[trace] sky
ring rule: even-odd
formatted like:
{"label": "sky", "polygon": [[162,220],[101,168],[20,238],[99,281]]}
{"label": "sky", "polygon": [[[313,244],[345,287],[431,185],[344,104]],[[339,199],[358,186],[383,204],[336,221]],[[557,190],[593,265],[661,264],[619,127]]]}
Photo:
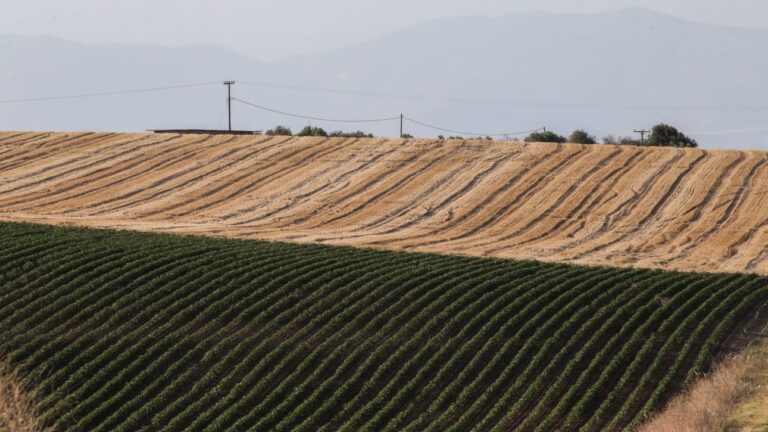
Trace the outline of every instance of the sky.
{"label": "sky", "polygon": [[0,34],[31,36],[54,36],[75,41],[101,43],[107,42],[156,43],[172,46],[206,43],[217,44],[265,60],[291,55],[337,48],[418,23],[441,18],[472,15],[497,16],[513,12],[530,11],[593,13],[632,7],[640,7],[697,21],[727,25],[768,28],[768,1],[761,0],[208,0],[0,0],[3,9],[0,15]]}

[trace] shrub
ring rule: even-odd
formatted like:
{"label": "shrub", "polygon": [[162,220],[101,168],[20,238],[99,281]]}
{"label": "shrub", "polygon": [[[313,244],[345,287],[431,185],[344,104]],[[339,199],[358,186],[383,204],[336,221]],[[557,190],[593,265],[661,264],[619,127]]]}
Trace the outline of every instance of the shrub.
{"label": "shrub", "polygon": [[329,137],[328,133],[323,129],[319,127],[305,126],[296,136],[302,136],[323,137]]}
{"label": "shrub", "polygon": [[357,138],[373,138],[374,136],[373,134],[362,132],[364,131],[345,132],[338,130],[333,132],[329,134],[332,137]]}
{"label": "shrub", "polygon": [[572,143],[583,144],[596,144],[597,142],[595,137],[587,133],[586,131],[580,129],[574,131],[569,137],[568,141]]}
{"label": "shrub", "polygon": [[529,136],[525,138],[525,142],[539,142],[558,143],[562,143],[566,142],[566,138],[550,131],[544,131],[542,132],[532,132]]}
{"label": "shrub", "polygon": [[290,128],[289,128],[285,126],[279,125],[272,129],[268,130],[265,134],[265,135],[270,136],[292,136],[293,134]]}
{"label": "shrub", "polygon": [[641,145],[640,141],[628,136],[619,136],[609,135],[603,138],[603,143],[607,145]]}

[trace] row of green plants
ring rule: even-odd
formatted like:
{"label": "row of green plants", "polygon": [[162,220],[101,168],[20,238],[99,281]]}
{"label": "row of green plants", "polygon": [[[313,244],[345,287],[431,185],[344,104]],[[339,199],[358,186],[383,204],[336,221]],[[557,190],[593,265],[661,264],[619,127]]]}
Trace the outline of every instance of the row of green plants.
{"label": "row of green plants", "polygon": [[21,368],[44,389],[39,409],[48,423],[62,430],[89,431],[181,430],[409,431],[508,430],[531,431],[570,430],[596,431],[632,429],[708,369],[724,352],[722,344],[768,301],[768,279],[753,275],[701,274],[576,266],[320,246],[202,238],[0,223],[0,356]]}

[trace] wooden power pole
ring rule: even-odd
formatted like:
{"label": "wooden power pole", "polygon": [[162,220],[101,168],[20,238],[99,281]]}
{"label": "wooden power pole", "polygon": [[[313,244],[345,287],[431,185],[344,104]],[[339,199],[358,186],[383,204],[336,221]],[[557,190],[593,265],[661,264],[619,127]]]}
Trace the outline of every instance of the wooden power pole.
{"label": "wooden power pole", "polygon": [[231,104],[232,100],[231,91],[231,86],[235,84],[235,81],[224,81],[224,85],[228,86],[227,87],[228,95],[227,101],[228,105],[228,130],[232,132],[232,117]]}
{"label": "wooden power pole", "polygon": [[639,133],[641,136],[641,144],[644,144],[645,136],[647,134],[651,132],[650,130],[640,129],[642,130],[634,130],[635,133]]}

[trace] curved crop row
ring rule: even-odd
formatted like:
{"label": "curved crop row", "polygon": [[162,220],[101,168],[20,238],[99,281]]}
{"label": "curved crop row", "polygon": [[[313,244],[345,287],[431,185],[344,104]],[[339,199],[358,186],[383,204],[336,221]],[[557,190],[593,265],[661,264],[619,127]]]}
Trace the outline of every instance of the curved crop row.
{"label": "curved crop row", "polygon": [[730,339],[768,301],[768,279],[756,275],[683,273],[563,265],[333,247],[58,228],[0,222],[0,353],[42,385],[39,410],[48,424],[60,430],[87,431],[243,431],[462,431],[593,431],[633,429],[701,373],[706,373]]}

